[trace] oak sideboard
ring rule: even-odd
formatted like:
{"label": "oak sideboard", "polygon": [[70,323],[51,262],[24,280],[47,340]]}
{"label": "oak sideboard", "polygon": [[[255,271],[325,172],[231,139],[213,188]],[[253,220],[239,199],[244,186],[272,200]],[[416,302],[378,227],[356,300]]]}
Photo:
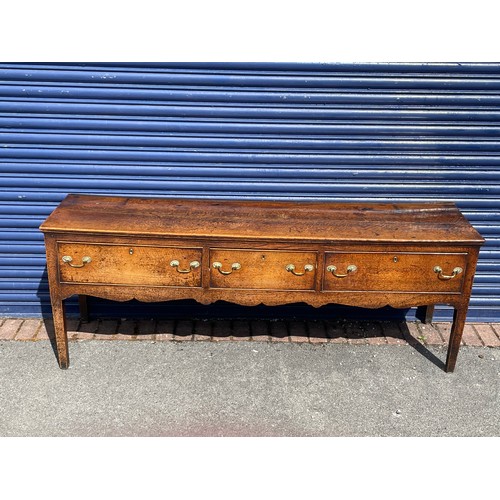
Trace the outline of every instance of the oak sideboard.
{"label": "oak sideboard", "polygon": [[419,307],[423,318],[430,321],[434,304],[447,304],[455,309],[446,362],[446,372],[454,371],[469,302],[480,247],[484,241],[453,203],[404,203],[398,204],[203,200],[123,197],[69,194],[40,227],[45,239],[49,285],[59,366],[66,369],[69,365],[68,344],[63,300],[73,295],[79,295],[82,308],[88,295],[119,301],[164,301],[190,298],[204,304],[220,300],[246,305],[273,305],[302,302],[316,306],[331,303],[369,308],[388,306],[398,308]]}

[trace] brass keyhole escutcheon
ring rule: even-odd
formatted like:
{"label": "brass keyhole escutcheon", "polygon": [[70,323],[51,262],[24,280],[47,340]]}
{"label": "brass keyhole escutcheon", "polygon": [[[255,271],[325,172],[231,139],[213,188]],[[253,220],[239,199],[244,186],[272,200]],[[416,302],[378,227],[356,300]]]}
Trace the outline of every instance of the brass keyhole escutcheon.
{"label": "brass keyhole escutcheon", "polygon": [[393,258],[393,262],[396,263],[397,263],[399,259],[397,258],[399,257],[395,256]]}

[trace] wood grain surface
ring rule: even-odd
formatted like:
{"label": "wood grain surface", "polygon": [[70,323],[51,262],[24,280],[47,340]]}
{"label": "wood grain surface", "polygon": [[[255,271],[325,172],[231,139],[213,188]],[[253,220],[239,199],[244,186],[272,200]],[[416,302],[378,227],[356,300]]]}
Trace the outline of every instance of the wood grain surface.
{"label": "wood grain surface", "polygon": [[[72,243],[60,242],[58,246],[59,260],[59,276],[61,282],[113,284],[122,285],[188,286],[201,286],[201,276],[202,248],[192,248],[138,245],[132,242],[128,245]],[[86,256],[91,258],[91,262],[79,268],[75,268],[61,260],[63,256],[72,256],[72,264],[80,265]],[[200,262],[200,267],[190,270],[190,262]],[[179,267],[174,267],[169,264],[176,259],[179,263]]]}
{"label": "wood grain surface", "polygon": [[80,195],[70,194],[39,228],[45,232],[80,232],[137,235],[181,236],[211,238],[228,238],[235,240],[254,238],[275,240],[375,242],[439,242],[480,245],[484,240],[463,216],[453,203],[390,204],[244,201],[136,198]]}
{"label": "wood grain surface", "polygon": [[445,276],[451,276],[454,268],[459,267],[464,271],[467,260],[467,254],[459,253],[407,253],[401,252],[383,253],[369,251],[364,253],[350,252],[326,252],[326,267],[333,265],[338,268],[338,273],[345,273],[348,265],[356,265],[356,271],[348,274],[345,278],[338,278],[325,269],[323,289],[332,291],[353,290],[364,291],[427,292],[454,293],[460,293],[463,282],[463,271],[450,279],[443,279],[433,270],[437,266],[441,267]]}

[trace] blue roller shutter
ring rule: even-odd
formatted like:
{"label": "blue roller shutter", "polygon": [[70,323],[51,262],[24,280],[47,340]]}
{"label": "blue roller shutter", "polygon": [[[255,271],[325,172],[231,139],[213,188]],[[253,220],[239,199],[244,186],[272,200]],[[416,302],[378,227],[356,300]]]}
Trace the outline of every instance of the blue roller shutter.
{"label": "blue roller shutter", "polygon": [[[0,315],[37,315],[49,305],[44,263],[44,246],[38,226],[68,192],[173,197],[363,201],[454,200],[487,241],[481,254],[469,315],[469,319],[500,321],[500,64],[287,64],[275,63],[75,64],[0,64]],[[120,314],[124,310],[103,300],[94,302],[98,314]],[[450,318],[446,308],[439,308],[437,318]],[[150,311],[153,306],[136,305],[136,311]],[[76,312],[76,301],[71,301],[70,312]]]}

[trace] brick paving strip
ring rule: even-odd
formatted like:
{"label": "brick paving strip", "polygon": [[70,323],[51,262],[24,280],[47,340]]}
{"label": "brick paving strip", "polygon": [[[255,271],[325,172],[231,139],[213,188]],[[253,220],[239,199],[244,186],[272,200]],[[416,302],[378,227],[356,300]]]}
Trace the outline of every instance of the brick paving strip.
{"label": "brick paving strip", "polygon": [[[74,317],[67,320],[68,334],[71,341],[97,340],[202,341],[264,341],[298,343],[307,343],[380,344],[401,345],[419,343],[426,345],[442,346],[447,344],[451,328],[451,322],[439,322],[425,325],[419,322],[357,321],[335,320],[326,321],[316,320],[174,320],[162,320],[102,319],[83,322]],[[29,341],[49,340],[53,335],[52,321],[33,318],[0,318],[0,340]],[[500,323],[467,323],[464,329],[462,345],[473,346],[500,347]]]}

